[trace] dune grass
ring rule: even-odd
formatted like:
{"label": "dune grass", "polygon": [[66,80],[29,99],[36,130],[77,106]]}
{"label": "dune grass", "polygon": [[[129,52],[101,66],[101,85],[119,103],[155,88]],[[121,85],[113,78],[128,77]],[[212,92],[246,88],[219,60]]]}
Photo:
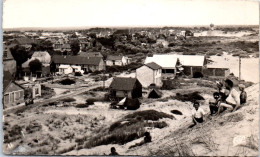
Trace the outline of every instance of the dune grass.
{"label": "dune grass", "polygon": [[169,118],[173,120],[174,116],[161,112],[160,112],[153,110],[144,110],[146,111],[141,111],[135,112],[132,114],[126,116],[122,119],[114,123],[109,127],[98,134],[95,136],[89,139],[84,139],[88,142],[85,142],[83,147],[85,148],[89,148],[101,145],[114,144],[125,144],[129,142],[144,136],[144,134],[146,131],[145,127],[159,128],[163,128],[167,126],[168,126],[166,122],[157,120],[164,118]]}

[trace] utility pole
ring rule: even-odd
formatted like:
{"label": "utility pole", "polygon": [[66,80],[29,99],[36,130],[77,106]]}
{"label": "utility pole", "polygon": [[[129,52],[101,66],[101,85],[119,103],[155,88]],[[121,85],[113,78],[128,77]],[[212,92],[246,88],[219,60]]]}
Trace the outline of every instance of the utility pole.
{"label": "utility pole", "polygon": [[241,56],[239,54],[239,80],[241,80]]}

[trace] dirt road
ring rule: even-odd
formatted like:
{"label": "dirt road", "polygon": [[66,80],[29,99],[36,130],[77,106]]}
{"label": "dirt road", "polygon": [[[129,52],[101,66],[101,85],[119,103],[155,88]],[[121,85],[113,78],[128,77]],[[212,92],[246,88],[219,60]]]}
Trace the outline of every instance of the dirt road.
{"label": "dirt road", "polygon": [[26,110],[26,109],[38,106],[44,105],[49,103],[54,102],[58,100],[73,96],[83,93],[92,89],[94,89],[98,87],[102,87],[101,82],[100,84],[94,85],[90,87],[87,87],[78,91],[76,91],[72,93],[65,94],[58,97],[47,99],[37,102],[34,103],[34,104],[27,106],[24,105],[26,104],[23,104],[13,107],[3,110],[3,114],[5,115],[7,114],[16,112],[18,110]]}

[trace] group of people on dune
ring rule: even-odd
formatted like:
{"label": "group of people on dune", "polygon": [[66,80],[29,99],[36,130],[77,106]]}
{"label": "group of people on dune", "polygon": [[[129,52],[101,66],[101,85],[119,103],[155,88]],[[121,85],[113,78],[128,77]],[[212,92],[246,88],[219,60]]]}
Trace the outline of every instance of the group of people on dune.
{"label": "group of people on dune", "polygon": [[[217,85],[218,91],[213,93],[213,98],[209,100],[209,103],[210,115],[218,115],[222,112],[226,110],[235,111],[237,110],[245,104],[247,99],[247,94],[245,91],[245,85],[243,84],[239,84],[239,91],[237,91],[234,87],[234,83],[230,79],[226,79],[223,83],[221,82],[217,82]],[[205,113],[203,109],[200,107],[200,103],[196,100],[193,105],[194,109],[192,113],[193,124],[189,126],[191,128],[197,124],[198,123],[202,123],[204,120]]]}
{"label": "group of people on dune", "polygon": [[[214,92],[213,94],[213,98],[209,100],[209,104],[210,114],[211,116],[215,115],[219,115],[222,112],[226,110],[235,111],[237,110],[246,103],[247,98],[247,94],[245,91],[245,85],[241,84],[238,85],[240,93],[234,88],[234,84],[233,83],[229,78],[222,82],[217,82],[217,85],[218,91]],[[191,128],[195,126],[195,125],[199,123],[203,123],[205,114],[204,110],[200,107],[200,103],[196,100],[193,104],[194,109],[192,113],[193,124],[188,127]],[[151,137],[149,132],[145,132],[143,141],[134,145],[130,146],[129,149],[139,146],[143,145],[143,144],[151,142]],[[115,156],[119,155],[114,147],[111,148],[111,152],[109,155]]]}

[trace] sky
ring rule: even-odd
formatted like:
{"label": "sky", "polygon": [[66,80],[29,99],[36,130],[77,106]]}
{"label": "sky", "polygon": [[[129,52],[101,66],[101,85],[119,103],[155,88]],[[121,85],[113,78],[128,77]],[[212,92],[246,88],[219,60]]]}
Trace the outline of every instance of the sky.
{"label": "sky", "polygon": [[259,2],[251,0],[4,0],[3,9],[3,28],[32,27],[102,27],[125,26],[158,26],[201,25],[208,25],[212,23],[215,25],[259,25]]}

